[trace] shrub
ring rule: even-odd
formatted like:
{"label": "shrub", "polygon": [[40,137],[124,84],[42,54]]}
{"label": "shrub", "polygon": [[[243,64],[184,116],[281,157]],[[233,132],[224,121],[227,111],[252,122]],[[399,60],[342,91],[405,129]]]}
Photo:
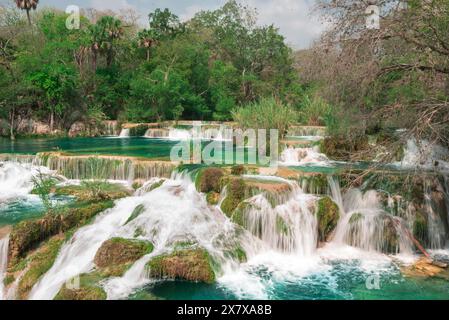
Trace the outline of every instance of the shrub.
{"label": "shrub", "polygon": [[233,119],[243,129],[277,129],[281,137],[285,136],[288,130],[288,128],[296,122],[298,118],[297,112],[290,107],[282,103],[277,101],[273,98],[265,98],[256,103],[252,103],[241,108],[237,109],[232,112]]}

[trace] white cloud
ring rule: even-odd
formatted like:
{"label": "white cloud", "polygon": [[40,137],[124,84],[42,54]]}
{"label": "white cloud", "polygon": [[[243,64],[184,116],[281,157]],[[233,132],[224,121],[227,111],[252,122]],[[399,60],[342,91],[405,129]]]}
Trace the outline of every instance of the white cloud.
{"label": "white cloud", "polygon": [[312,3],[306,0],[245,0],[249,5],[258,9],[260,24],[273,24],[280,29],[281,34],[283,34],[291,45],[296,48],[305,48],[309,46],[313,40],[317,39],[322,31],[324,30],[324,27],[316,16],[311,15]]}

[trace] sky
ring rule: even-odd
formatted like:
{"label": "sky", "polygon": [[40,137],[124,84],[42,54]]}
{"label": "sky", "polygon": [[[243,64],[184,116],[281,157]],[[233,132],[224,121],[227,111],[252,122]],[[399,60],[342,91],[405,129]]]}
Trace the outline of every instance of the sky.
{"label": "sky", "polygon": [[[307,48],[313,40],[317,38],[323,29],[323,27],[317,18],[310,13],[315,0],[239,0],[244,4],[248,4],[250,7],[257,8],[259,15],[259,24],[265,25],[270,24],[274,24],[286,38],[289,45],[296,49],[300,49]],[[77,5],[82,8],[110,9],[116,11],[126,8],[134,8],[141,16],[141,21],[143,26],[149,12],[153,11],[157,8],[168,8],[183,20],[189,19],[197,12],[201,10],[208,10],[218,8],[224,4],[227,0],[39,0],[39,7],[49,6],[64,9],[69,5]],[[0,4],[13,3],[13,0],[0,0]]]}

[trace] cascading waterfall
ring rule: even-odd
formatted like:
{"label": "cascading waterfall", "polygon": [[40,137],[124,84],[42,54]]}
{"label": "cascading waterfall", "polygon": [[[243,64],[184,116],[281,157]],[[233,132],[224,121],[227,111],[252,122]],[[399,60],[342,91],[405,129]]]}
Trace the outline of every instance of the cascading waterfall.
{"label": "cascading waterfall", "polygon": [[280,156],[280,165],[285,166],[303,166],[310,165],[325,166],[329,166],[329,160],[326,155],[319,152],[319,147],[303,148],[299,148],[289,147],[282,152]]}
{"label": "cascading waterfall", "polygon": [[56,171],[69,179],[85,179],[104,178],[112,180],[133,181],[137,179],[148,180],[154,177],[169,177],[174,169],[176,165],[169,162],[157,161],[141,161],[123,157],[106,157],[69,156],[55,155],[57,156],[43,157],[39,158],[42,165],[46,166],[52,170]]}
{"label": "cascading waterfall", "polygon": [[144,136],[145,138],[164,139],[178,141],[182,141],[194,139],[224,141],[228,141],[233,139],[233,135],[232,131],[228,131],[226,126],[215,127],[207,126],[199,126],[191,129],[169,128],[162,128],[157,129],[151,128],[147,130]]}
{"label": "cascading waterfall", "polygon": [[119,138],[126,138],[130,137],[130,129],[124,128],[122,129],[121,130],[121,131],[119,135]]}
{"label": "cascading waterfall", "polygon": [[0,239],[0,300],[4,300],[5,291],[4,284],[4,278],[7,268],[8,252],[9,236],[7,236],[2,239]]}
{"label": "cascading waterfall", "polygon": [[334,181],[331,185],[331,192],[335,202],[339,205],[341,214],[340,220],[337,226],[333,242],[337,244],[345,244],[360,248],[364,250],[381,252],[411,254],[413,253],[413,244],[411,240],[407,235],[405,222],[401,218],[391,215],[382,208],[378,192],[374,190],[370,190],[365,193],[358,189],[350,189],[342,197],[338,182]]}
{"label": "cascading waterfall", "polygon": [[44,174],[48,174],[51,172],[46,168],[26,163],[10,162],[0,162],[0,199],[5,201],[12,198],[15,198],[27,195],[31,192],[33,185],[32,178],[40,172]]}
{"label": "cascading waterfall", "polygon": [[[191,241],[206,249],[221,265],[224,270],[229,267],[225,266],[233,261],[224,256],[226,248],[237,244],[237,236],[234,231],[234,225],[217,209],[210,208],[205,200],[204,195],[198,194],[193,184],[188,177],[179,177],[164,182],[160,187],[150,192],[117,201],[115,207],[105,212],[96,219],[94,223],[78,230],[70,241],[64,245],[53,266],[35,286],[30,295],[30,299],[52,299],[66,281],[82,273],[86,273],[92,270],[94,266],[93,261],[96,253],[103,242],[113,237],[133,238],[138,228],[142,234],[137,238],[151,241],[156,248],[152,254],[141,259],[121,278],[111,280],[105,286],[109,298],[116,298],[125,297],[131,293],[134,288],[142,285],[148,281],[144,267],[146,262],[154,255],[169,251],[179,241]],[[145,209],[138,217],[126,224],[133,210],[139,205],[143,205]],[[255,241],[246,241],[253,247]],[[246,252],[251,254],[251,248],[245,248]]]}
{"label": "cascading waterfall", "polygon": [[285,253],[294,254],[300,256],[310,256],[317,249],[317,220],[315,214],[315,207],[316,197],[308,194],[304,194],[296,183],[290,183],[293,190],[286,201],[282,195],[277,196],[279,199],[274,203],[282,203],[275,206],[268,200],[264,194],[257,195],[245,201],[244,206],[240,213],[242,222],[247,230],[266,244],[273,250]]}
{"label": "cascading waterfall", "polygon": [[402,161],[395,163],[398,166],[406,168],[414,168],[433,169],[443,171],[449,171],[449,150],[441,145],[437,145],[433,144],[426,140],[419,141],[419,142],[414,139],[408,139],[406,147],[404,151],[404,156]]}

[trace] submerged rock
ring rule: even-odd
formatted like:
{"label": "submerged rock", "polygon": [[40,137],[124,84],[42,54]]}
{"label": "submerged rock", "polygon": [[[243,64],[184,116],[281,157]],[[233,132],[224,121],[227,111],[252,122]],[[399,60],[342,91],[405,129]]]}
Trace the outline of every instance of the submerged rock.
{"label": "submerged rock", "polygon": [[327,241],[329,237],[336,227],[340,217],[340,213],[338,205],[334,202],[328,197],[324,197],[319,200],[318,203],[317,213],[316,213],[318,221],[318,231],[319,241],[323,242]]}
{"label": "submerged rock", "polygon": [[158,256],[153,258],[152,260],[148,262],[147,266],[150,276],[154,278],[165,279],[164,278],[190,281],[211,283],[215,281],[215,274],[212,267],[212,259],[206,250],[202,249],[191,249],[187,250],[179,250],[172,253]]}

